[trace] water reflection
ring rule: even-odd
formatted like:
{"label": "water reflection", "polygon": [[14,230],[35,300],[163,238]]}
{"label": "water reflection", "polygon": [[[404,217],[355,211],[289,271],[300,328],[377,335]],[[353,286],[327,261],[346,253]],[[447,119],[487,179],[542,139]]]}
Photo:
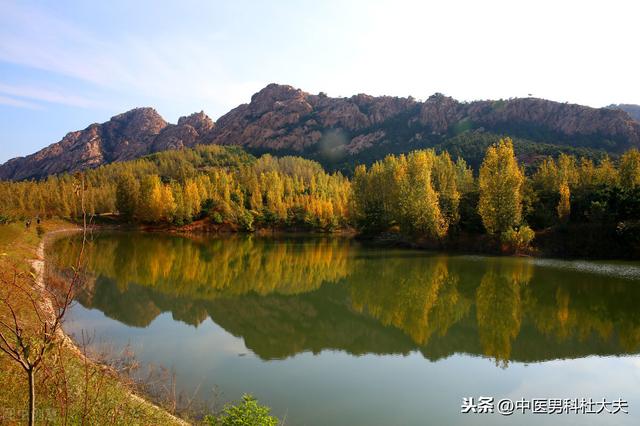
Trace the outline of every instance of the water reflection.
{"label": "water reflection", "polygon": [[[77,298],[84,307],[99,309],[110,317],[130,326],[147,327],[161,312],[171,312],[174,319],[196,326],[209,318],[235,336],[243,337],[246,346],[263,359],[285,358],[305,351],[340,350],[353,354],[406,354],[417,349],[428,359],[438,359],[458,352],[490,357],[503,367],[511,360],[530,362],[561,358],[573,358],[596,354],[635,354],[640,348],[640,314],[634,301],[640,300],[639,282],[620,277],[538,264],[528,259],[437,256],[411,251],[367,249],[348,239],[321,238],[276,240],[247,237],[194,239],[167,235],[114,233],[99,236],[92,241],[87,255],[88,286]],[[51,250],[60,265],[70,264],[77,254],[79,240],[72,238],[56,241]]]}
{"label": "water reflection", "polygon": [[509,263],[501,262],[497,259],[487,259],[487,268],[482,277],[476,292],[476,308],[478,331],[483,353],[504,364],[510,359],[512,344],[520,332],[522,321],[522,295],[532,276],[533,271],[530,263],[523,259],[509,259]]}
{"label": "water reflection", "polygon": [[368,315],[376,319],[384,326],[392,326],[404,332],[417,345],[422,346],[427,344],[432,334],[436,333],[441,336],[445,336],[450,327],[468,314],[471,304],[471,300],[462,296],[458,290],[459,275],[449,270],[447,258],[441,257],[428,258],[411,256],[405,257],[398,253],[394,256],[380,256],[376,258],[368,257],[357,261],[349,277],[348,284],[351,307],[358,313]]}

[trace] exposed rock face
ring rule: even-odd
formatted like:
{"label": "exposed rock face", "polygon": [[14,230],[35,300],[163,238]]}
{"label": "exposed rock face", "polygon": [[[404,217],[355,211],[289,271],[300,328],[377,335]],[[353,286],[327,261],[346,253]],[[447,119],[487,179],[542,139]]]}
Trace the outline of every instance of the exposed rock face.
{"label": "exposed rock face", "polygon": [[464,103],[440,94],[433,95],[424,102],[417,102],[411,98],[375,97],[361,94],[348,98],[332,98],[322,95],[312,95],[289,86],[271,84],[253,96],[250,103],[241,105],[219,119],[207,142],[211,143],[242,146],[253,149],[297,154],[323,160],[346,163],[367,159],[380,158],[390,152],[405,152],[413,149],[431,146],[444,140],[463,129],[483,129],[497,133],[518,136],[541,142],[578,147],[587,147],[616,152],[640,145],[640,126],[622,111],[599,109],[532,98]]}
{"label": "exposed rock face", "polygon": [[466,114],[473,121],[488,127],[501,126],[511,127],[515,125],[534,126],[543,131],[554,133],[561,137],[572,138],[583,136],[598,136],[617,141],[624,146],[638,146],[640,142],[640,126],[625,113],[621,111],[603,108],[597,109],[574,104],[566,104],[533,98],[523,98],[503,102],[497,101],[481,101],[470,103],[467,108]]}
{"label": "exposed rock face", "polygon": [[[210,143],[241,146],[272,150],[283,150],[301,153],[321,140],[326,132],[331,129],[340,129],[352,134],[380,125],[392,118],[415,107],[417,103],[411,98],[373,97],[362,94],[347,98],[331,98],[324,95],[312,95],[290,86],[271,84],[251,97],[251,103],[241,105],[220,118],[211,135]],[[350,152],[357,152],[360,146],[368,146],[361,138],[355,141],[347,141],[345,148]],[[377,139],[368,136],[367,140]],[[376,129],[373,133],[380,131]]]}
{"label": "exposed rock face", "polygon": [[101,124],[93,124],[81,131],[70,132],[62,140],[26,157],[15,158],[0,166],[0,179],[12,179],[16,180],[39,177],[64,172],[68,172],[95,167],[112,162],[129,160],[158,151],[192,146],[214,127],[213,121],[202,112],[181,118],[177,125],[169,125],[153,108],[138,108],[111,118],[108,122]]}
{"label": "exposed rock face", "polygon": [[27,157],[10,160],[0,167],[0,179],[22,179],[93,167],[115,161],[126,160],[162,150],[191,147],[197,144],[239,145],[251,150],[295,154],[342,164],[379,158],[391,152],[404,152],[437,144],[465,130],[487,131],[521,137],[534,141],[577,147],[587,147],[616,152],[640,145],[640,124],[620,109],[603,108],[599,109],[532,98],[462,103],[440,94],[435,94],[422,103],[411,98],[377,97],[361,94],[346,98],[332,98],[323,94],[313,95],[286,85],[271,84],[252,96],[250,103],[240,105],[224,115],[215,123],[202,112],[180,118],[177,124],[168,124],[152,108],[139,108],[114,117],[106,123],[90,125],[86,130],[69,133],[59,142]]}
{"label": "exposed rock face", "polygon": [[610,105],[606,108],[614,109],[618,109],[624,111],[629,114],[630,117],[639,122],[640,122],[640,105],[628,104],[612,104],[614,105]]}
{"label": "exposed rock face", "polygon": [[203,140],[208,133],[214,128],[215,124],[203,111],[179,119],[177,125],[169,125],[165,127],[155,139],[151,148],[151,152],[155,152],[172,149],[181,149],[187,147],[192,147]]}

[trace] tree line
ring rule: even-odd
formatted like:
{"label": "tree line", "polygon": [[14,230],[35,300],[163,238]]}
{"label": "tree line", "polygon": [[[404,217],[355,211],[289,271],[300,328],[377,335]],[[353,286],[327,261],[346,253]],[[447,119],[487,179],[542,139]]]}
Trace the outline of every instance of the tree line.
{"label": "tree line", "polygon": [[258,159],[238,149],[215,146],[202,146],[189,150],[163,152],[137,160],[112,164],[73,175],[52,176],[42,181],[0,182],[0,215],[6,220],[35,216],[72,218],[78,216],[80,207],[78,193],[83,187],[88,212],[93,215],[117,214],[123,220],[134,223],[183,225],[207,217],[219,224],[226,223],[243,230],[253,230],[255,226],[309,227],[329,230],[346,225],[348,215],[349,181],[339,173],[328,174],[315,162],[295,157],[276,158],[266,154]]}
{"label": "tree line", "polygon": [[[390,155],[368,166],[358,165],[350,180],[339,173],[328,174],[317,162],[289,156],[277,158],[267,154],[257,159],[236,147],[202,146],[187,150],[163,152],[133,161],[112,164],[73,175],[52,176],[42,181],[0,182],[0,221],[39,216],[77,217],[80,213],[79,190],[83,187],[88,211],[94,215],[116,214],[120,219],[135,223],[183,225],[202,218],[248,231],[262,227],[299,228],[330,230],[353,226],[363,234],[377,234],[392,231],[411,238],[438,241],[452,240],[462,235],[485,234],[511,251],[525,251],[535,234],[533,230],[555,229],[560,230],[584,229],[607,234],[608,239],[618,239],[631,248],[640,246],[640,153],[634,148],[615,161],[605,156],[599,161],[566,154],[538,159],[535,166],[524,167],[516,158],[512,141],[506,137],[488,147],[477,174],[460,156],[454,161],[448,153],[427,149],[400,155]],[[580,231],[581,238],[590,234]]]}
{"label": "tree line", "polygon": [[361,165],[356,168],[352,182],[352,220],[362,232],[379,233],[395,228],[402,234],[441,240],[466,234],[488,234],[490,240],[502,244],[505,249],[516,252],[526,250],[535,235],[534,230],[554,229],[569,232],[575,229],[586,229],[615,238],[636,250],[640,247],[640,153],[635,148],[623,154],[616,163],[606,156],[596,164],[592,159],[561,154],[556,158],[543,157],[528,175],[516,157],[512,141],[506,137],[488,147],[476,177],[462,157],[453,162],[446,151],[439,154],[432,150],[415,151],[406,155],[389,156],[367,168]]}

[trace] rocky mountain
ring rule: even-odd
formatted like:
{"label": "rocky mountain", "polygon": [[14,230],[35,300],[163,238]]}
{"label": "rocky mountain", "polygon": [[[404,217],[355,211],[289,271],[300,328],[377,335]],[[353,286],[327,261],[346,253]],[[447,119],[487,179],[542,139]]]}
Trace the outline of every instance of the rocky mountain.
{"label": "rocky mountain", "polygon": [[640,122],[640,105],[628,104],[613,104],[606,107],[612,109],[617,109],[622,110],[626,112],[635,120],[639,122]]}
{"label": "rocky mountain", "polygon": [[11,179],[16,180],[41,177],[62,172],[72,172],[113,162],[129,160],[159,151],[192,146],[214,127],[213,121],[201,112],[180,119],[177,125],[169,124],[152,108],[138,108],[113,117],[103,124],[93,124],[83,130],[68,133],[62,140],[49,146],[34,154],[13,159],[0,166],[0,179]]}
{"label": "rocky mountain", "polygon": [[74,171],[107,163],[131,159],[159,151],[193,146],[197,144],[239,145],[254,153],[271,152],[279,154],[294,154],[318,160],[331,168],[349,170],[356,162],[370,162],[389,153],[398,153],[426,147],[447,148],[460,155],[478,156],[490,141],[502,135],[520,138],[519,148],[541,154],[577,149],[616,153],[640,145],[640,123],[635,121],[624,110],[607,108],[600,109],[533,98],[463,103],[437,93],[423,102],[410,98],[382,96],[377,97],[361,94],[346,98],[333,98],[321,93],[316,95],[285,85],[271,84],[252,96],[250,103],[238,106],[214,122],[202,112],[180,118],[177,124],[168,124],[153,108],[140,108],[121,114],[102,124],[93,124],[84,130],[69,133],[60,141],[32,155],[11,160],[0,167],[0,179],[38,178],[49,174]]}

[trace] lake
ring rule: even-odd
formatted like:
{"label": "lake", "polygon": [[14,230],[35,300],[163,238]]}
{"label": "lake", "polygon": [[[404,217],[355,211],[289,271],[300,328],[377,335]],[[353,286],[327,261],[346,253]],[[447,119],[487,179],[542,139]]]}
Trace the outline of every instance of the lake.
{"label": "lake", "polygon": [[[65,327],[77,337],[83,332],[120,350],[129,344],[140,363],[160,365],[174,370],[178,389],[208,398],[216,388],[218,402],[237,400],[244,393],[252,393],[288,425],[563,424],[640,424],[640,263],[596,262],[435,254],[420,251],[366,247],[351,239],[335,237],[185,237],[155,233],[106,232],[94,235],[86,251],[87,281]],[[517,400],[538,398],[627,400],[629,414],[535,414],[461,413],[464,397]],[[77,256],[80,239],[75,235],[55,240],[47,251],[57,264],[70,265]]]}

